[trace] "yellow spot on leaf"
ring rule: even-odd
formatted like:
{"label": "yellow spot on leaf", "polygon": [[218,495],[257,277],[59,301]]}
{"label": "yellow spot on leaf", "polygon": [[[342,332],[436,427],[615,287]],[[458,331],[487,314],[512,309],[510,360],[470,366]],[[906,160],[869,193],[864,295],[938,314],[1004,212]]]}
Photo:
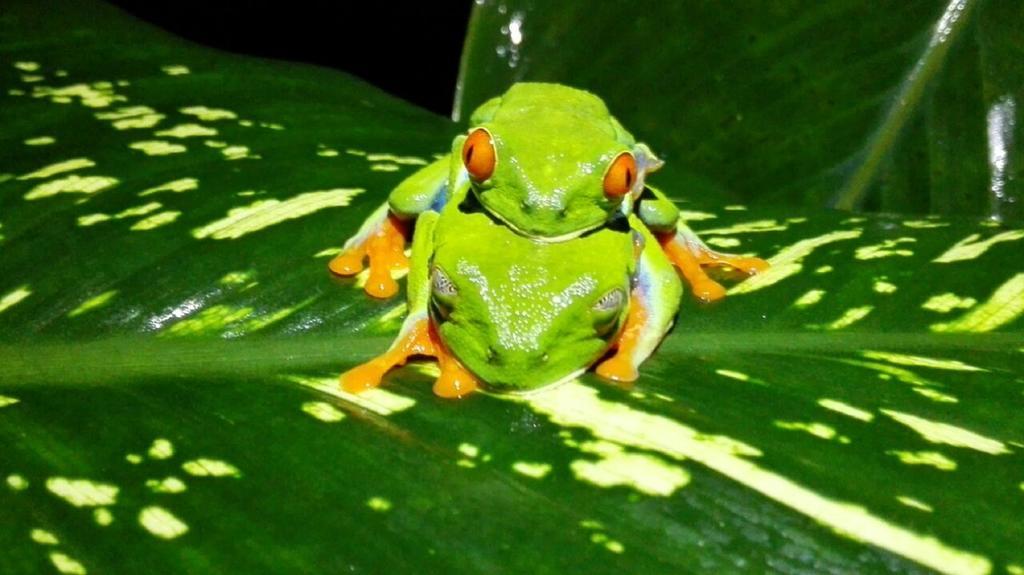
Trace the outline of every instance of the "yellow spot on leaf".
{"label": "yellow spot on leaf", "polygon": [[955,320],[944,323],[937,323],[930,326],[931,330],[937,332],[986,332],[994,330],[1015,320],[1024,313],[1024,273],[1019,273],[998,287],[991,297],[983,303]]}
{"label": "yellow spot on leaf", "polygon": [[756,221],[746,222],[736,224],[725,228],[717,228],[702,230],[698,233],[703,236],[718,235],[726,235],[750,233],[758,233],[778,231],[783,231],[789,228],[786,224],[781,224],[776,220],[760,220]]}
{"label": "yellow spot on leaf", "polygon": [[19,303],[31,295],[32,292],[29,290],[29,286],[27,284],[19,287],[6,294],[0,298],[0,313],[2,313],[13,306]]}
{"label": "yellow spot on leaf", "polygon": [[916,452],[891,450],[886,453],[898,457],[902,463],[909,465],[924,465],[931,466],[944,471],[954,471],[957,467],[957,463],[940,453],[931,451],[920,451]]}
{"label": "yellow spot on leaf", "polygon": [[47,480],[46,486],[49,491],[76,507],[93,507],[114,505],[120,489],[113,485],[105,484],[83,479],[69,479],[61,477],[54,477]]}
{"label": "yellow spot on leaf", "polygon": [[166,65],[161,67],[161,69],[165,74],[174,76],[175,75],[185,75],[190,73],[190,69],[186,66],[182,65]]}
{"label": "yellow spot on leaf", "polygon": [[77,317],[88,312],[99,308],[105,305],[118,294],[118,290],[110,290],[86,300],[67,314],[69,318]]}
{"label": "yellow spot on leaf", "polygon": [[826,424],[817,422],[809,422],[789,421],[775,420],[774,425],[781,429],[803,431],[809,434],[822,439],[829,440],[835,439],[842,443],[850,443],[849,438],[838,434],[834,428]]}
{"label": "yellow spot on leaf", "polygon": [[224,461],[207,458],[201,458],[186,462],[182,465],[182,469],[187,473],[194,476],[205,477],[240,477],[241,473],[236,467]]}
{"label": "yellow spot on leaf", "polygon": [[160,438],[154,441],[148,451],[148,455],[151,459],[162,460],[168,459],[174,455],[174,448],[172,442],[166,439]]}
{"label": "yellow spot on leaf", "polygon": [[357,394],[352,394],[341,390],[337,377],[321,378],[302,376],[285,376],[290,381],[323,392],[384,416],[406,410],[416,405],[416,400],[379,388],[373,388]]}
{"label": "yellow spot on leaf", "polygon": [[798,308],[805,308],[819,303],[827,291],[820,289],[813,289],[808,291],[795,301],[793,305]]}
{"label": "yellow spot on leaf", "polygon": [[728,294],[737,294],[750,293],[775,284],[800,272],[803,268],[802,261],[816,249],[834,242],[858,238],[861,234],[860,230],[835,231],[818,237],[805,239],[783,249],[768,260],[771,266],[768,270],[752,277],[728,290]]}
{"label": "yellow spot on leaf", "polygon": [[48,145],[52,144],[56,142],[55,138],[48,136],[42,136],[24,140],[24,144],[31,146],[41,146]]}
{"label": "yellow spot on leaf", "polygon": [[933,512],[933,508],[929,505],[914,498],[907,496],[901,496],[896,497],[897,501],[906,506],[914,508],[929,513]]}
{"label": "yellow spot on leaf", "polygon": [[948,263],[974,259],[982,255],[997,243],[1020,240],[1024,237],[1024,230],[1013,230],[997,234],[985,240],[980,240],[981,234],[973,234],[958,242],[953,247],[931,261],[937,263]]}
{"label": "yellow spot on leaf", "polygon": [[109,526],[114,520],[112,513],[107,508],[98,508],[93,511],[93,519],[96,524],[103,527]]}
{"label": "yellow spot on leaf", "polygon": [[729,248],[735,248],[741,244],[741,240],[737,238],[719,237],[712,237],[707,239],[705,243],[712,246],[728,249]]}
{"label": "yellow spot on leaf", "polygon": [[541,479],[551,472],[552,467],[551,464],[531,462],[516,462],[512,465],[512,469],[516,472],[522,475],[536,479]]}
{"label": "yellow spot on leaf", "polygon": [[135,150],[141,151],[147,155],[152,156],[159,156],[185,152],[187,149],[184,145],[167,142],[165,141],[154,140],[150,141],[141,141],[132,143],[128,146]]}
{"label": "yellow spot on leaf", "polygon": [[29,487],[29,483],[23,476],[16,474],[7,475],[6,483],[11,490],[16,491],[23,491]]}
{"label": "yellow spot on leaf", "polygon": [[679,216],[679,221],[685,224],[686,222],[699,221],[717,218],[717,215],[712,213],[697,211],[689,211],[681,210]]}
{"label": "yellow spot on leaf", "polygon": [[956,397],[943,393],[931,388],[923,387],[915,387],[911,390],[933,401],[944,403],[958,403],[959,401]]}
{"label": "yellow spot on leaf", "polygon": [[916,239],[911,237],[903,237],[894,239],[885,240],[878,244],[874,245],[864,246],[856,249],[855,254],[855,258],[859,260],[867,260],[898,256],[905,257],[910,257],[915,253],[911,250],[897,247],[901,244],[916,242]]}
{"label": "yellow spot on leaf", "polygon": [[339,155],[338,151],[333,149],[322,149],[317,151],[317,155],[323,157],[334,157]]}
{"label": "yellow spot on leaf", "polygon": [[726,205],[728,206],[724,206],[724,210],[729,211],[746,211],[747,207],[743,205]]}
{"label": "yellow spot on leaf", "polygon": [[392,154],[382,153],[368,154],[365,160],[372,162],[389,162],[397,164],[412,165],[425,165],[428,163],[425,159],[412,156],[397,156]]}
{"label": "yellow spot on leaf", "polygon": [[947,313],[956,309],[968,309],[974,306],[978,302],[974,298],[968,297],[962,297],[950,292],[930,297],[921,307],[938,313]]}
{"label": "yellow spot on leaf", "polygon": [[143,460],[142,456],[134,453],[130,453],[125,456],[125,460],[132,465],[136,465],[142,462]]}
{"label": "yellow spot on leaf", "polygon": [[170,210],[155,214],[139,221],[132,225],[130,230],[135,231],[147,231],[172,223],[181,215],[181,211]]}
{"label": "yellow spot on leaf", "polygon": [[381,497],[372,497],[366,503],[369,508],[375,511],[380,512],[385,512],[389,511],[392,507],[392,503],[388,499]]}
{"label": "yellow spot on leaf", "polygon": [[398,171],[400,168],[400,166],[393,164],[373,164],[370,169],[373,171],[390,172]]}
{"label": "yellow spot on leaf", "polygon": [[195,116],[202,121],[212,121],[236,119],[237,115],[231,111],[223,109],[209,108],[205,106],[192,106],[181,108],[179,111],[184,114]]}
{"label": "yellow spot on leaf", "polygon": [[258,159],[259,156],[250,154],[250,150],[247,146],[237,145],[233,145],[223,148],[221,151],[222,155],[228,160],[251,159]]}
{"label": "yellow spot on leaf", "polygon": [[147,488],[156,493],[167,494],[176,494],[181,493],[187,490],[186,484],[177,477],[171,476],[161,480],[151,479],[146,481]]}
{"label": "yellow spot on leaf", "polygon": [[875,306],[867,305],[849,309],[840,317],[824,327],[829,330],[837,330],[846,328],[863,319],[872,312]]}
{"label": "yellow spot on leaf", "polygon": [[150,506],[143,509],[138,516],[138,520],[141,526],[154,536],[164,539],[173,539],[179,537],[188,531],[188,526],[169,511],[159,506]]}
{"label": "yellow spot on leaf", "polygon": [[888,352],[872,351],[865,351],[861,354],[868,359],[880,360],[899,365],[917,366],[943,370],[973,372],[988,370],[970,365],[958,360],[934,358]]}
{"label": "yellow spot on leaf", "polygon": [[897,292],[897,286],[887,281],[881,280],[876,280],[873,285],[873,289],[876,293],[888,295]]}
{"label": "yellow spot on leaf", "polygon": [[33,72],[38,71],[40,67],[39,63],[32,61],[19,61],[12,64],[16,69],[26,72]]}
{"label": "yellow spot on leaf", "polygon": [[118,130],[135,129],[144,129],[151,128],[160,122],[165,116],[146,106],[133,106],[129,107],[125,107],[109,112],[99,112],[95,114],[97,118],[103,120],[112,120],[113,127]]}
{"label": "yellow spot on leaf", "polygon": [[8,396],[0,395],[0,408],[6,407],[17,403],[21,400]]}
{"label": "yellow spot on leaf", "polygon": [[42,545],[55,545],[59,544],[59,540],[52,532],[42,529],[36,528],[31,530],[30,534],[30,538],[35,542]]}
{"label": "yellow spot on leaf", "polygon": [[605,441],[583,443],[580,447],[583,451],[597,454],[602,458],[598,461],[580,460],[572,462],[570,467],[577,478],[602,487],[628,486],[642,493],[650,495],[667,497],[690,482],[690,474],[680,467],[667,463],[652,455],[636,453],[626,453],[620,445]]}
{"label": "yellow spot on leaf", "polygon": [[717,369],[716,373],[722,376],[737,380],[746,382],[750,380],[750,376],[744,373],[736,371],[724,369]]}
{"label": "yellow spot on leaf", "polygon": [[875,416],[872,413],[855,407],[837,400],[823,398],[818,401],[818,405],[830,410],[864,422],[871,422]]}
{"label": "yellow spot on leaf", "polygon": [[918,229],[927,229],[945,227],[951,225],[947,222],[942,222],[926,220],[910,220],[902,222],[902,225],[909,228]]}
{"label": "yellow spot on leaf", "polygon": [[52,164],[27,174],[20,176],[18,180],[39,179],[45,179],[57,174],[95,166],[95,162],[87,158],[76,158]]}
{"label": "yellow spot on leaf", "polygon": [[64,104],[70,103],[77,97],[83,106],[94,108],[104,108],[118,101],[125,101],[127,97],[113,93],[112,86],[80,83],[59,88],[44,86],[34,86],[31,97],[38,98],[49,98],[52,102]]}
{"label": "yellow spot on leaf", "polygon": [[203,227],[193,230],[193,236],[200,239],[206,238],[219,239],[235,239],[289,219],[299,218],[325,208],[347,206],[355,196],[365,190],[357,188],[339,188],[330,190],[309,192],[284,200],[271,199],[259,200],[248,206],[230,209],[225,218],[210,223]]}
{"label": "yellow spot on leaf", "polygon": [[81,563],[69,556],[61,552],[53,551],[49,555],[51,562],[60,574],[67,575],[87,575],[87,569]]}
{"label": "yellow spot on leaf", "polygon": [[191,123],[178,125],[172,128],[156,132],[156,136],[179,138],[213,136],[218,134],[217,130],[212,128],[197,124]]}
{"label": "yellow spot on leaf", "polygon": [[820,275],[826,274],[832,272],[834,268],[829,265],[825,265],[819,267],[814,270],[814,273]]}
{"label": "yellow spot on leaf", "polygon": [[807,516],[851,539],[874,545],[944,573],[981,575],[990,572],[991,564],[987,558],[948,545],[931,535],[920,534],[889,522],[856,505],[829,498],[744,458],[759,451],[731,439],[706,435],[667,417],[637,410],[623,403],[601,399],[596,390],[575,382],[571,382],[519,400],[526,402],[535,410],[546,415],[557,425],[586,428],[594,437],[641,449],[659,452],[675,459],[689,459],[723,475]]}
{"label": "yellow spot on leaf", "polygon": [[893,410],[883,409],[881,411],[898,422],[914,430],[928,442],[975,450],[993,455],[1007,454],[1011,453],[1002,442],[950,424],[933,421],[913,415]]}
{"label": "yellow spot on leaf", "polygon": [[324,402],[307,402],[302,405],[303,411],[318,420],[329,423],[334,423],[344,419],[346,415],[332,405]]}

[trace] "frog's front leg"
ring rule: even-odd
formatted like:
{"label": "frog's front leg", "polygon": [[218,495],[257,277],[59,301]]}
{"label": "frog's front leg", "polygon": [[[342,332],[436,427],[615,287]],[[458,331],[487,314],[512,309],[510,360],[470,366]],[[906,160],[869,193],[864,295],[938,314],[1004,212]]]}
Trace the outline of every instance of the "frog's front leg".
{"label": "frog's front leg", "polygon": [[725,289],[706,274],[703,267],[731,267],[749,276],[768,269],[769,264],[762,259],[745,257],[717,252],[711,249],[689,228],[679,220],[679,211],[671,201],[657,189],[647,186],[638,200],[637,214],[641,220],[657,237],[667,257],[681,272],[697,298],[707,303],[725,297]]}
{"label": "frog's front leg", "polygon": [[598,375],[614,381],[631,382],[637,380],[639,365],[651,355],[672,325],[679,306],[682,290],[681,282],[671,263],[661,249],[655,237],[638,221],[631,217],[631,225],[642,241],[626,321],[612,346],[615,350],[614,355],[600,363],[596,369]]}
{"label": "frog's front leg", "polygon": [[441,372],[433,387],[434,392],[441,397],[457,398],[467,395],[478,387],[476,378],[462,366],[445,347],[428,312],[431,285],[429,265],[433,249],[433,232],[438,216],[437,212],[425,212],[419,220],[415,232],[408,288],[408,303],[409,313],[396,340],[385,353],[344,373],[340,379],[343,390],[351,392],[358,392],[380,385],[384,375],[394,367],[404,365],[409,358],[415,356],[433,357],[437,359]]}
{"label": "frog's front leg", "polygon": [[367,294],[379,298],[390,298],[399,289],[391,273],[406,270],[409,264],[404,252],[407,239],[414,220],[421,214],[429,210],[439,210],[444,201],[449,173],[449,158],[446,156],[424,167],[401,182],[390,194],[387,202],[379,207],[344,245],[342,253],[333,259],[328,266],[336,275],[351,276],[363,271],[363,260],[369,259],[369,278],[364,288]]}

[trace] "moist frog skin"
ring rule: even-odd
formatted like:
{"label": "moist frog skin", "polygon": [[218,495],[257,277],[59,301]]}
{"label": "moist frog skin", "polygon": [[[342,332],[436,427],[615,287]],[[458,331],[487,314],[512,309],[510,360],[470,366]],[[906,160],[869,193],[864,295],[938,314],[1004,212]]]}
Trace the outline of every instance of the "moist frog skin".
{"label": "moist frog skin", "polygon": [[347,277],[363,270],[363,261],[369,259],[370,277],[364,290],[373,297],[390,298],[398,291],[389,271],[408,264],[402,253],[411,223],[428,211],[438,212],[447,200],[468,190],[486,211],[519,234],[541,242],[565,241],[591,231],[624,216],[634,215],[654,236],[671,262],[679,269],[695,298],[707,303],[724,297],[726,290],[703,271],[707,267],[726,266],[749,275],[766,269],[764,260],[722,254],[710,249],[680,219],[680,211],[666,195],[648,182],[648,176],[663,165],[645,144],[639,142],[611,115],[603,101],[591,93],[557,84],[517,83],[504,94],[487,101],[471,115],[469,130],[453,140],[450,153],[414,173],[393,190],[386,201],[344,245],[344,251],[329,264],[332,272]]}
{"label": "moist frog skin", "polygon": [[[332,272],[346,277],[360,272],[369,259],[367,294],[384,299],[398,292],[392,273],[410,266],[407,292],[410,312],[397,339],[384,354],[343,374],[342,385],[352,392],[378,385],[386,372],[413,356],[435,356],[442,371],[433,389],[445,397],[459,397],[481,386],[500,391],[527,391],[562,381],[592,366],[605,378],[626,382],[637,380],[639,367],[672,326],[682,294],[681,274],[698,300],[710,301],[724,297],[724,289],[705,274],[704,267],[726,266],[751,275],[767,267],[765,261],[713,252],[679,220],[679,211],[667,197],[646,183],[646,176],[662,164],[645,145],[636,142],[609,113],[601,100],[584,91],[554,84],[516,84],[504,95],[486,102],[473,115],[469,131],[453,140],[451,153],[404,179],[329,264]],[[405,255],[407,238],[413,230],[412,263]]]}

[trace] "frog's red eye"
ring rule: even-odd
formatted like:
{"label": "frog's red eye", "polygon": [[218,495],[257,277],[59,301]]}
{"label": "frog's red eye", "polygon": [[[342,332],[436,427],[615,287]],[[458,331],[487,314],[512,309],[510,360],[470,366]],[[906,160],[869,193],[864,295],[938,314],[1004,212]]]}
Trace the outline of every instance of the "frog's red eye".
{"label": "frog's red eye", "polygon": [[462,149],[462,157],[465,167],[472,178],[477,181],[487,180],[493,173],[496,162],[496,154],[491,136],[488,131],[482,128],[477,128],[467,138]]}
{"label": "frog's red eye", "polygon": [[611,164],[606,172],[603,185],[605,195],[612,199],[622,197],[629,193],[636,179],[637,175],[636,163],[634,158],[630,152],[623,152],[616,157]]}

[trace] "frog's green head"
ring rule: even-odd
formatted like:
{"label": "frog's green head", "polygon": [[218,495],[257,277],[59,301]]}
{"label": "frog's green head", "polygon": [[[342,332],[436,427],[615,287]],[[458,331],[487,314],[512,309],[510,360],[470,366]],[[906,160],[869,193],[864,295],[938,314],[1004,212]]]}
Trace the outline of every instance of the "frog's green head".
{"label": "frog's green head", "polygon": [[632,246],[629,232],[601,231],[570,242],[550,243],[538,242],[519,236],[481,214],[471,214],[460,219],[475,221],[457,234],[440,234],[431,269],[430,311],[443,341],[453,354],[489,388],[498,391],[526,391],[559,382],[587,368],[605,353],[624,321],[629,303]]}
{"label": "frog's green head", "polygon": [[468,134],[457,137],[453,144],[453,157],[461,157],[473,191],[484,208],[523,235],[548,239],[562,239],[575,236],[605,224],[616,212],[629,209],[632,201],[642,190],[644,175],[661,164],[644,144],[639,144],[610,114],[602,101],[591,93],[555,84],[521,83],[513,86],[502,96],[488,101],[473,113]]}

